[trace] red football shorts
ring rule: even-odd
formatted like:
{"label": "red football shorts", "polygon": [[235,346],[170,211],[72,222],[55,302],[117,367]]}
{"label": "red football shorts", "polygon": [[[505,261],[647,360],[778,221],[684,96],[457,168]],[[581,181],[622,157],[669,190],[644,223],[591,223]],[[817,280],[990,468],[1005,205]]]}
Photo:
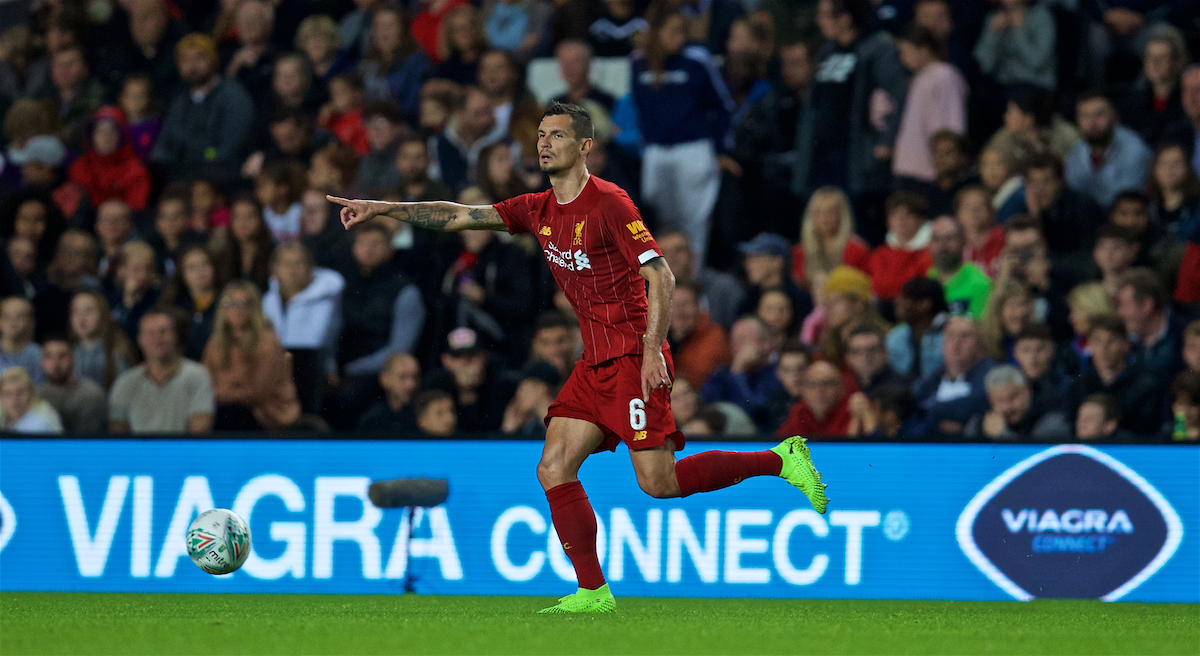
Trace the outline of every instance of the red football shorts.
{"label": "red football shorts", "polygon": [[[672,439],[676,450],[682,450],[686,439],[677,429],[670,407],[670,389],[665,386],[653,391],[648,402],[643,401],[641,381],[642,354],[631,354],[611,359],[592,368],[578,361],[544,420],[548,426],[552,417],[565,417],[583,420],[598,426],[604,435],[604,441],[595,451],[615,451],[620,442],[625,442],[632,451],[663,446],[667,438]],[[673,360],[669,351],[663,351],[670,377],[674,380]]]}

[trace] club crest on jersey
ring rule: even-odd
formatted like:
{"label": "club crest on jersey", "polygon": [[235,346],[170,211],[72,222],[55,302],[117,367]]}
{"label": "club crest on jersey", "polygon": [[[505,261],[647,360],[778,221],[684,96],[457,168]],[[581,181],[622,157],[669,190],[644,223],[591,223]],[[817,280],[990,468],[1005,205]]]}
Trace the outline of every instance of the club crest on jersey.
{"label": "club crest on jersey", "polygon": [[627,224],[626,227],[631,233],[634,239],[644,243],[648,241],[651,237],[651,236],[644,223],[642,220],[636,220]]}
{"label": "club crest on jersey", "polygon": [[539,230],[539,234],[543,236],[550,236],[552,232],[550,226],[544,226]]}
{"label": "club crest on jersey", "polygon": [[581,249],[575,249],[573,252],[571,249],[561,250],[552,243],[547,243],[544,252],[548,261],[553,264],[570,271],[580,271],[584,269],[591,269],[590,259],[586,253]]}
{"label": "club crest on jersey", "polygon": [[574,233],[573,246],[581,246],[583,243],[583,232],[585,221],[581,221],[575,224]]}

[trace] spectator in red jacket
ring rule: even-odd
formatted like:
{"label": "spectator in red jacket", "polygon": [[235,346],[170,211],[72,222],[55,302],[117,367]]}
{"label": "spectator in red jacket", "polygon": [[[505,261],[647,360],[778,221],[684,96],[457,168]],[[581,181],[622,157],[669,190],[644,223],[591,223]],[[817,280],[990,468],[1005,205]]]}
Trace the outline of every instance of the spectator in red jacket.
{"label": "spectator in red jacket", "polygon": [[875,248],[870,255],[867,268],[872,280],[873,291],[878,299],[890,301],[899,295],[901,287],[911,278],[924,275],[932,265],[928,247],[931,232],[926,219],[927,202],[922,195],[910,191],[897,191],[887,198],[886,207],[888,232],[885,243]]}
{"label": "spectator in red jacket", "polygon": [[866,268],[870,250],[868,244],[855,234],[855,224],[849,200],[842,190],[833,186],[824,186],[814,192],[805,209],[801,230],[801,242],[792,247],[792,274],[798,285],[815,289],[822,285],[825,277],[838,266],[844,264],[860,269]]}
{"label": "spectator in red jacket", "polygon": [[123,201],[135,212],[146,208],[151,188],[151,177],[148,169],[135,153],[129,135],[129,128],[122,110],[114,106],[106,106],[96,111],[84,154],[73,163],[69,170],[69,178],[84,188],[92,205],[98,206],[105,201],[116,198]]}
{"label": "spectator in red jacket", "polygon": [[847,393],[844,374],[836,367],[823,359],[811,363],[805,373],[800,401],[793,406],[788,417],[776,431],[777,435],[802,435],[809,438],[828,436],[857,436],[874,430],[874,421],[867,417],[870,413],[869,402],[861,392]]}

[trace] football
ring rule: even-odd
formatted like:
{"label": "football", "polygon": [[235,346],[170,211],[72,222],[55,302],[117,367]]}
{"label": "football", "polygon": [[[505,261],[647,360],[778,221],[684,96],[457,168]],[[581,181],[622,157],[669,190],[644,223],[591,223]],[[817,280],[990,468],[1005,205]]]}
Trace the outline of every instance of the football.
{"label": "football", "polygon": [[213,509],[199,515],[191,524],[186,536],[187,550],[193,562],[201,569],[213,575],[225,575],[234,572],[244,564],[251,548],[251,533],[245,521],[235,513],[224,509]]}

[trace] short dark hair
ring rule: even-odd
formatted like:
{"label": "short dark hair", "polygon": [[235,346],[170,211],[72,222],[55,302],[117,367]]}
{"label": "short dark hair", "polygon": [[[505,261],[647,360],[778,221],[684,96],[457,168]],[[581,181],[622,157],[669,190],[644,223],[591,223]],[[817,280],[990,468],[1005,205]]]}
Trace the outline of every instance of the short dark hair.
{"label": "short dark hair", "polygon": [[947,55],[947,49],[946,42],[931,30],[914,22],[909,24],[899,36],[899,40],[903,41],[917,47],[926,49],[933,53],[940,60],[944,60]]}
{"label": "short dark hair", "polygon": [[1102,100],[1115,110],[1115,104],[1108,94],[1099,89],[1090,89],[1084,91],[1077,96],[1076,103],[1076,107],[1086,102],[1097,100]]}
{"label": "short dark hair", "polygon": [[954,194],[953,201],[953,209],[956,214],[960,209],[965,197],[973,193],[980,193],[984,195],[988,202],[989,210],[991,207],[990,203],[993,195],[992,192],[980,184],[967,184],[961,188]]}
{"label": "short dark hair", "polygon": [[400,108],[395,102],[389,101],[372,100],[364,103],[361,114],[363,122],[373,118],[383,118],[389,122],[395,124],[399,124],[403,123],[403,116]]}
{"label": "short dark hair", "polygon": [[852,339],[858,336],[865,335],[870,335],[879,338],[882,345],[887,338],[883,330],[876,326],[864,323],[860,323],[851,329],[845,340],[847,344]]}
{"label": "short dark hair", "polygon": [[307,130],[311,127],[311,121],[308,115],[300,108],[286,107],[281,107],[274,110],[269,119],[269,125],[273,125],[290,122],[294,123]]}
{"label": "short dark hair", "polygon": [[1120,277],[1117,290],[1127,287],[1132,288],[1134,299],[1140,302],[1148,298],[1152,300],[1156,311],[1165,307],[1170,303],[1170,297],[1166,287],[1158,276],[1153,270],[1143,267],[1139,267],[1128,270]]}
{"label": "short dark hair", "polygon": [[1112,205],[1113,209],[1118,203],[1125,202],[1135,202],[1148,207],[1151,203],[1150,199],[1145,192],[1135,190],[1128,190],[1118,194],[1114,199]]}
{"label": "short dark hair", "polygon": [[697,299],[700,299],[703,294],[703,288],[699,283],[694,280],[688,279],[681,280],[677,280],[675,286],[676,289],[686,289],[690,291],[695,295]]}
{"label": "short dark hair", "polygon": [[139,332],[141,322],[144,322],[146,318],[154,316],[162,316],[168,318],[172,325],[172,331],[176,338],[176,352],[181,353],[187,343],[189,319],[179,307],[168,307],[156,306],[148,310],[144,313],[139,321]]}
{"label": "short dark hair", "polygon": [[1097,242],[1102,239],[1115,239],[1124,242],[1128,245],[1132,245],[1137,243],[1137,237],[1127,228],[1110,223],[1107,223],[1100,226],[1097,230],[1095,239]]}
{"label": "short dark hair", "polygon": [[53,342],[61,342],[66,343],[70,348],[72,345],[72,341],[64,332],[54,332],[44,338],[41,343],[43,348],[47,345]]}
{"label": "short dark hair", "polygon": [[889,213],[894,209],[902,207],[908,210],[909,212],[921,217],[926,217],[928,209],[928,202],[924,196],[919,193],[913,191],[901,190],[893,193],[886,199],[885,206],[885,210]]}
{"label": "short dark hair", "polygon": [[1173,381],[1171,388],[1171,400],[1175,401],[1181,396],[1187,398],[1190,403],[1195,404],[1200,404],[1200,372],[1185,371],[1178,374]]}
{"label": "short dark hair", "polygon": [[413,402],[414,415],[420,417],[432,404],[441,400],[449,400],[453,403],[455,398],[447,391],[440,389],[428,389],[418,392],[415,396]]}
{"label": "short dark hair", "polygon": [[369,221],[355,226],[355,237],[365,234],[375,232],[383,235],[390,246],[392,234],[387,227],[380,223],[375,221]]}
{"label": "short dark hair", "polygon": [[578,105],[556,101],[551,101],[546,108],[543,117],[563,115],[569,116],[571,120],[571,128],[576,139],[594,139],[594,128],[590,114],[587,110]]}
{"label": "short dark hair", "polygon": [[808,358],[811,358],[811,352],[807,346],[798,338],[790,338],[784,343],[779,352],[779,356],[782,356],[786,354],[800,354],[804,355]]}
{"label": "short dark hair", "polygon": [[1118,405],[1113,397],[1104,393],[1096,393],[1087,396],[1082,400],[1081,405],[1089,403],[1099,405],[1103,411],[1105,421],[1114,421],[1120,419],[1120,413]]}
{"label": "short dark hair", "polygon": [[1054,95],[1049,91],[1032,84],[1016,85],[1011,91],[1008,100],[1016,105],[1019,110],[1034,117],[1036,127],[1049,127],[1052,123],[1055,112]]}
{"label": "short dark hair", "polygon": [[1025,175],[1034,170],[1051,170],[1059,180],[1064,179],[1065,173],[1064,165],[1061,159],[1049,152],[1037,153],[1028,156],[1025,161],[1022,172]]}
{"label": "short dark hair", "polygon": [[942,285],[934,279],[923,276],[917,276],[905,282],[901,289],[901,296],[916,301],[929,300],[931,304],[931,311],[935,316],[949,309],[945,297],[945,291]]}
{"label": "short dark hair", "polygon": [[1004,229],[1005,233],[1015,232],[1025,230],[1035,230],[1041,233],[1042,229],[1042,222],[1038,219],[1027,214],[1017,214],[1008,219],[1004,224]]}
{"label": "short dark hair", "polygon": [[942,129],[935,132],[930,138],[930,146],[934,145],[942,141],[948,141],[952,142],[959,152],[965,155],[970,152],[970,141],[967,136],[957,131],[950,129]]}
{"label": "short dark hair", "polygon": [[536,321],[535,329],[535,333],[548,328],[556,328],[560,327],[570,329],[576,324],[565,314],[558,310],[548,310],[539,314]]}
{"label": "short dark hair", "polygon": [[831,4],[833,13],[838,15],[843,14],[849,14],[856,28],[864,28],[868,23],[872,13],[872,5],[870,0],[831,0]]}
{"label": "short dark hair", "polygon": [[1029,322],[1015,335],[1014,344],[1027,339],[1041,341],[1048,341],[1053,343],[1053,336],[1050,328],[1045,323]]}
{"label": "short dark hair", "polygon": [[902,385],[894,384],[888,384],[874,391],[870,396],[878,405],[880,413],[893,410],[899,420],[904,421],[915,415],[918,409],[918,403],[912,391]]}
{"label": "short dark hair", "polygon": [[1116,314],[1111,313],[1091,316],[1088,337],[1098,330],[1107,332],[1127,341],[1129,338],[1122,319]]}

